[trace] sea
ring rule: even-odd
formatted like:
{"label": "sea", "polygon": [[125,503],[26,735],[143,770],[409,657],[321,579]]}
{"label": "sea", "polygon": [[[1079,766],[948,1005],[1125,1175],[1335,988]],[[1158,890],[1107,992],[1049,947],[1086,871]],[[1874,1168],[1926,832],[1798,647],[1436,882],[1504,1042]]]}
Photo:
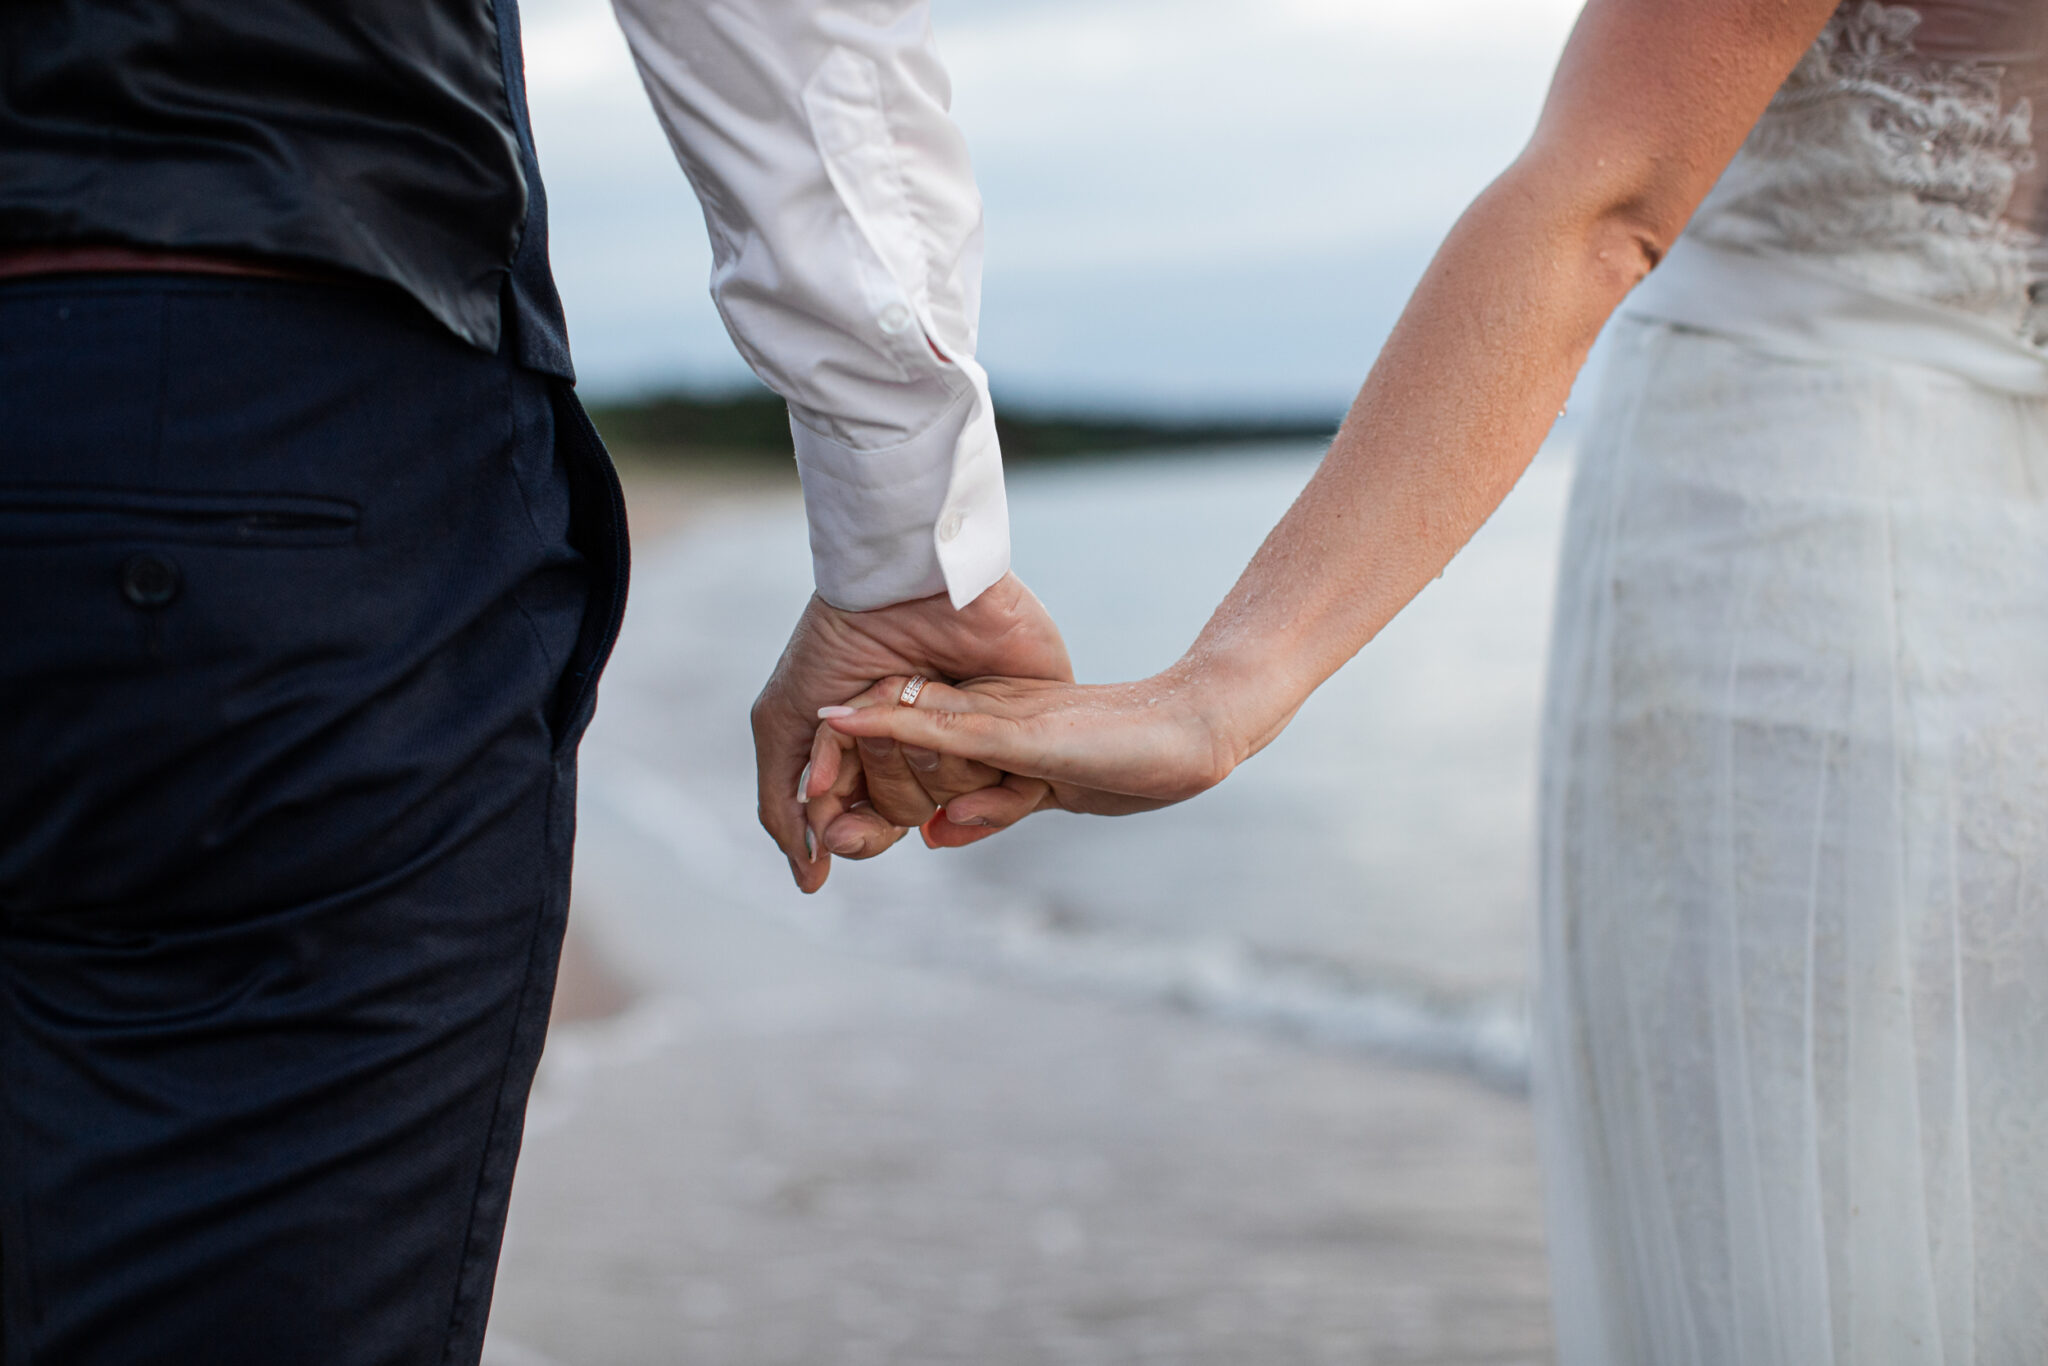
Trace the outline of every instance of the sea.
{"label": "sea", "polygon": [[[1167,811],[1110,820],[1048,813],[968,850],[928,852],[914,838],[872,862],[837,861],[826,889],[807,899],[792,888],[781,856],[757,827],[748,707],[811,590],[805,523],[794,499],[723,512],[640,554],[627,619],[585,748],[581,798],[586,819],[612,820],[660,843],[671,857],[677,911],[769,916],[856,950],[1290,1035],[1309,1045],[1459,1070],[1510,1090],[1526,1086],[1534,918],[1537,731],[1556,562],[1572,463],[1570,436],[1554,436],[1510,498],[1439,580],[1311,699],[1285,733],[1217,789]],[[1316,467],[1320,446],[1289,444],[1026,465],[1009,473],[1015,565],[1060,623],[1083,681],[1141,678],[1175,661]]]}

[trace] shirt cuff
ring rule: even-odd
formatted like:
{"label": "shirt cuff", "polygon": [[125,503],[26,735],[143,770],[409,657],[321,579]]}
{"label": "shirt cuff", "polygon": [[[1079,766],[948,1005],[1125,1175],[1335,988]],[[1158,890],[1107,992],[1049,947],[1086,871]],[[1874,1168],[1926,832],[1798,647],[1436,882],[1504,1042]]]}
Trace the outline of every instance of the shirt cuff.
{"label": "shirt cuff", "polygon": [[1005,488],[992,410],[977,385],[963,393],[939,420],[898,447],[857,450],[792,418],[794,449],[804,488],[817,588],[826,602],[845,610],[862,612],[944,592],[961,609],[1009,572],[1010,546]]}

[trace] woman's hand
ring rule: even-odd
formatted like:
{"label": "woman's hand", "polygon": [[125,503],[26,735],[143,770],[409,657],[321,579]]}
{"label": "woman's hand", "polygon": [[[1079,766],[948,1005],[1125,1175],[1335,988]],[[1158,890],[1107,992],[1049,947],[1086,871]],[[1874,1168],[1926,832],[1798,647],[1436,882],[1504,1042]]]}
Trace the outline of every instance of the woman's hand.
{"label": "woman's hand", "polygon": [[1006,782],[957,797],[925,830],[928,844],[959,845],[995,832],[1046,806],[1090,814],[1121,814],[1149,810],[1190,798],[1220,782],[1242,758],[1214,715],[1202,705],[1201,691],[1171,672],[1136,683],[1087,687],[1044,680],[984,679],[957,688],[928,682],[913,708],[895,704],[905,679],[886,679],[848,704],[820,710],[825,723],[813,754],[812,800],[822,817],[831,811],[831,792],[854,781],[846,754],[859,738],[879,738],[1006,771]]}
{"label": "woman's hand", "polygon": [[[968,794],[1006,785],[1011,791],[1003,806],[1017,808],[1017,819],[1046,802],[1047,784],[1019,778],[950,754],[899,744],[885,736],[851,737],[816,722],[798,797],[819,848],[850,858],[872,857],[892,846],[908,828],[918,828],[929,848],[971,843],[995,830],[953,827],[943,812]],[[857,709],[894,703],[901,690],[901,679],[873,685],[849,704]]]}
{"label": "woman's hand", "polygon": [[[963,609],[955,609],[943,594],[862,613],[838,609],[814,597],[751,713],[757,757],[760,821],[786,853],[797,885],[808,894],[824,884],[834,851],[854,858],[874,856],[894,843],[902,832],[888,818],[897,790],[884,779],[870,804],[843,813],[839,851],[822,841],[826,829],[808,815],[798,787],[811,785],[799,777],[818,727],[816,709],[845,697],[881,675],[920,669],[953,677],[997,674],[1072,677],[1064,644],[1044,608],[1014,575],[1008,575]],[[940,774],[971,786],[972,778]]]}

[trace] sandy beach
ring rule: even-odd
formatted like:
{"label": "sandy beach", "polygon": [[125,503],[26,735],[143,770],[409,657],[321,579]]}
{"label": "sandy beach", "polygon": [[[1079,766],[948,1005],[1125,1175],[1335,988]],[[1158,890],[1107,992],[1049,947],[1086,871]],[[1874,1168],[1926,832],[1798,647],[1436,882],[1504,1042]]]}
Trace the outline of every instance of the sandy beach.
{"label": "sandy beach", "polygon": [[[678,853],[601,802],[585,801],[570,949],[517,1182],[486,1357],[491,1366],[636,1364],[1087,1363],[1534,1363],[1550,1359],[1538,1187],[1526,1102],[1469,1078],[1325,1048],[1164,1008],[1090,997],[905,959],[745,912],[715,896],[677,897]],[[737,469],[700,473],[624,460],[641,557],[732,508],[795,498],[794,481]],[[729,855],[774,860],[767,843]]]}

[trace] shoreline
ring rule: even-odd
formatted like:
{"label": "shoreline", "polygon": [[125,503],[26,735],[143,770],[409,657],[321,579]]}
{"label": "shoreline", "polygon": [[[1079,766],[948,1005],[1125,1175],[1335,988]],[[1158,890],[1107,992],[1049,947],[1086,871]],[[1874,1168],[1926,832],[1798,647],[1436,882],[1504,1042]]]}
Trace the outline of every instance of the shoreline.
{"label": "shoreline", "polygon": [[[697,844],[665,845],[621,814],[617,755],[640,756],[640,736],[601,733],[592,749],[570,940],[512,1204],[486,1366],[661,1366],[677,1360],[743,1366],[1070,1366],[1155,1362],[1165,1366],[1454,1366],[1549,1362],[1548,1299],[1532,1127],[1526,1101],[1466,1076],[1325,1049],[1188,1012],[994,978],[803,930],[801,922],[755,909],[752,848],[727,847],[738,824],[684,823]],[[622,460],[641,555],[728,509],[796,498],[796,484],[760,470],[636,469]],[[667,694],[632,695],[660,673],[638,660],[608,681],[628,700],[611,718],[658,724]]]}
{"label": "shoreline", "polygon": [[[793,462],[785,473],[754,459],[681,459],[623,447],[611,452],[627,502],[627,517],[634,555],[654,552],[665,541],[706,520],[734,510],[802,497]],[[551,1017],[551,1029],[609,1019],[628,1009],[642,993],[589,943],[573,904],[561,956]]]}

